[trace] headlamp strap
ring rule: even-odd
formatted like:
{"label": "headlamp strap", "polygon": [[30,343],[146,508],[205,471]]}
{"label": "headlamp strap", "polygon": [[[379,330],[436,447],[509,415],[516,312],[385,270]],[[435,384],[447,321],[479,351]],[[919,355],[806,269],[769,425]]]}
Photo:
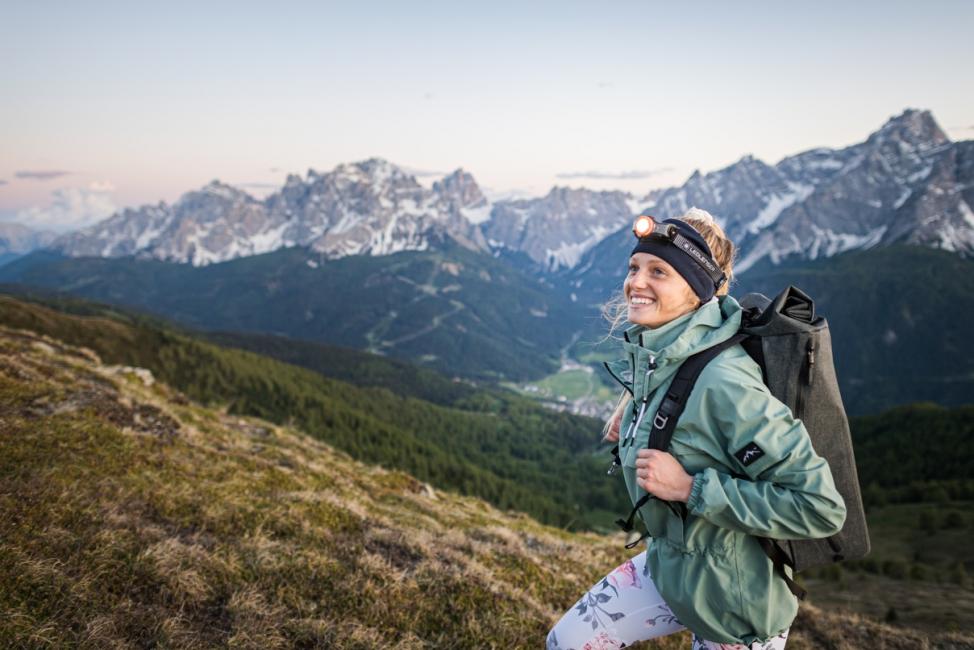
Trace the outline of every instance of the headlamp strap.
{"label": "headlamp strap", "polygon": [[699,248],[688,238],[677,231],[672,240],[674,244],[692,257],[705,271],[710,277],[718,289],[722,285],[725,279],[725,274],[706,253]]}

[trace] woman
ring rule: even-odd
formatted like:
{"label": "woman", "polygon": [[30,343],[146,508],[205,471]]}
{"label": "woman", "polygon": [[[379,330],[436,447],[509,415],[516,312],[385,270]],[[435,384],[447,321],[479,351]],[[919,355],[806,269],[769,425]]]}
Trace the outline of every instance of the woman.
{"label": "woman", "polygon": [[680,219],[658,222],[640,216],[634,229],[637,236],[623,288],[622,314],[632,323],[624,337],[633,379],[604,428],[607,440],[618,441],[625,482],[634,505],[646,492],[654,496],[638,512],[650,536],[647,549],[612,572],[590,589],[548,634],[548,650],[617,648],[689,628],[693,633],[693,649],[782,649],[798,603],[758,543],[757,536],[785,539],[828,537],[842,528],[846,508],[834,485],[827,462],[815,453],[803,424],[764,386],[760,368],[738,344],[720,353],[700,374],[666,452],[646,449],[652,422],[676,370],[687,357],[731,338],[741,326],[742,309],[727,293],[735,247],[707,212],[693,208]]}

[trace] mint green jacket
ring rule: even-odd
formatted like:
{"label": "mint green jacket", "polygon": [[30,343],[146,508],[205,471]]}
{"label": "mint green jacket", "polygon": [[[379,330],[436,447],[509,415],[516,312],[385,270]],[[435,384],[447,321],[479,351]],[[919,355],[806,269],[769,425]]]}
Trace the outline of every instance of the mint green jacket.
{"label": "mint green jacket", "polygon": [[[795,540],[827,537],[839,531],[845,519],[845,503],[835,487],[828,463],[814,451],[805,427],[764,385],[760,368],[738,344],[721,353],[702,371],[674,433],[669,451],[694,479],[684,519],[658,499],[651,499],[639,512],[649,534],[647,567],[659,592],[681,623],[701,637],[714,642],[747,644],[763,641],[789,628],[797,612],[797,602],[753,536]],[[680,363],[692,354],[731,338],[740,328],[742,309],[730,296],[713,301],[655,330],[637,324],[626,330],[630,342],[623,343],[632,373],[636,405],[648,394],[647,412],[635,433],[634,444],[620,447],[624,478],[633,504],[645,493],[636,483],[635,466],[638,450],[646,448],[653,417]],[[765,455],[745,466],[733,455],[754,441]],[[619,432],[625,434],[635,416],[632,401],[625,409]],[[658,367],[646,378],[651,357]]]}

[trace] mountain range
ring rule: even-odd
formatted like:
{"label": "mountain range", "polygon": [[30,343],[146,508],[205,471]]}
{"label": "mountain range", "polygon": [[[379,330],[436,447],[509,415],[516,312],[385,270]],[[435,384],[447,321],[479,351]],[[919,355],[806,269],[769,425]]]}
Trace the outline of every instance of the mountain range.
{"label": "mountain range", "polygon": [[58,238],[51,247],[70,256],[134,256],[202,265],[303,245],[330,258],[435,248],[448,238],[471,250],[521,252],[543,273],[575,268],[578,277],[597,264],[594,248],[609,237],[627,238],[631,216],[646,208],[663,218],[677,216],[693,205],[711,211],[739,246],[738,272],[743,272],[763,260],[814,259],[850,250],[900,242],[935,247],[966,254],[974,250],[974,141],[951,142],[929,112],[910,109],[891,119],[861,143],[838,149],[818,148],[790,156],[772,166],[748,154],[728,167],[708,173],[694,172],[683,185],[638,197],[625,193],[555,187],[544,197],[490,203],[470,173],[459,169],[427,188],[402,169],[380,158],[340,165],[327,174],[309,170],[305,178],[290,174],[283,188],[260,201],[243,191],[217,181],[182,196],[177,202],[124,210],[93,226]]}
{"label": "mountain range", "polygon": [[539,268],[550,269],[573,265],[583,251],[628,221],[640,203],[625,193],[555,188],[541,199],[503,201],[490,204],[471,175],[460,169],[425,188],[411,175],[387,161],[375,158],[360,162],[340,165],[327,174],[309,170],[305,178],[290,174],[283,188],[260,201],[243,191],[215,180],[201,189],[184,194],[177,202],[124,210],[97,224],[59,239],[50,247],[71,256],[121,257],[132,256],[201,266],[297,246],[306,247],[331,259],[355,255],[386,255],[401,251],[435,249],[448,239],[470,250],[486,252],[504,249],[524,252]]}
{"label": "mountain range", "polygon": [[[217,181],[168,204],[123,210],[102,222],[54,240],[47,247],[0,267],[0,281],[56,289],[156,313],[202,329],[272,334],[363,349],[424,364],[452,377],[491,381],[536,379],[565,367],[566,354],[580,358],[578,346],[605,333],[595,309],[619,288],[632,241],[630,219],[641,210],[671,218],[693,205],[710,210],[740,245],[733,293],[756,287],[772,294],[801,276],[804,287],[815,287],[827,314],[836,313],[837,364],[857,413],[892,406],[914,398],[963,404],[974,365],[954,342],[962,340],[974,298],[949,286],[949,278],[936,272],[910,275],[899,264],[934,264],[966,275],[974,245],[974,141],[951,142],[928,111],[908,110],[890,120],[861,143],[838,149],[818,148],[791,156],[772,166],[750,156],[714,173],[695,172],[683,185],[643,195],[555,187],[541,198],[489,201],[470,174],[461,168],[426,187],[394,164],[378,159],[342,165],[329,172],[290,176],[282,189],[262,200]],[[924,372],[910,377],[888,366],[890,351],[925,345]],[[936,310],[939,326],[915,317],[926,302]],[[862,299],[851,287],[885,296],[885,303]],[[951,384],[937,383],[939,369],[949,369]],[[869,255],[902,244],[895,255]],[[954,299],[944,307],[934,296]],[[848,359],[837,357],[847,343]],[[939,248],[940,256],[921,253]]]}
{"label": "mountain range", "polygon": [[[740,276],[756,266],[827,258],[842,252],[905,243],[970,255],[974,250],[974,141],[951,142],[928,111],[908,110],[889,121],[861,143],[840,149],[819,148],[785,158],[773,167],[749,155],[726,168],[706,174],[695,172],[682,186],[660,192],[650,209],[660,218],[677,217],[693,205],[712,212],[739,249],[734,271]],[[623,263],[632,245],[632,233],[623,228],[592,247],[573,268],[561,271],[560,277],[591,302],[603,301],[618,286]]]}

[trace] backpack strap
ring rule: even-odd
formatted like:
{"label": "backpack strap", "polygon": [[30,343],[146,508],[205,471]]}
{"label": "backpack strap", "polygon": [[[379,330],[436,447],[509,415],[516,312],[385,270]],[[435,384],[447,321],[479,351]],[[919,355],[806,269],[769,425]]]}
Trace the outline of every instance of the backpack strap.
{"label": "backpack strap", "polygon": [[686,406],[687,401],[701,372],[714,358],[727,349],[744,341],[749,335],[739,332],[725,341],[691,356],[682,363],[669,387],[653,421],[653,427],[647,448],[664,451],[668,450],[676,425]]}
{"label": "backpack strap", "polygon": [[778,544],[775,540],[768,538],[760,537],[756,537],[764,552],[772,561],[775,570],[783,578],[792,594],[796,596],[799,600],[804,600],[807,594],[806,590],[803,588],[788,575],[784,568],[786,565],[794,569],[794,563],[790,557]]}
{"label": "backpack strap", "polygon": [[[736,345],[747,338],[747,334],[739,333],[725,341],[689,357],[682,363],[670,385],[653,421],[648,448],[664,451],[668,449],[679,418],[685,408],[687,400],[701,372],[712,359],[725,350]],[[654,495],[647,493],[638,500],[626,519],[619,519],[615,522],[626,532],[631,532],[637,511],[652,499],[657,499]],[[667,506],[680,517],[685,519],[685,505],[666,502]]]}

